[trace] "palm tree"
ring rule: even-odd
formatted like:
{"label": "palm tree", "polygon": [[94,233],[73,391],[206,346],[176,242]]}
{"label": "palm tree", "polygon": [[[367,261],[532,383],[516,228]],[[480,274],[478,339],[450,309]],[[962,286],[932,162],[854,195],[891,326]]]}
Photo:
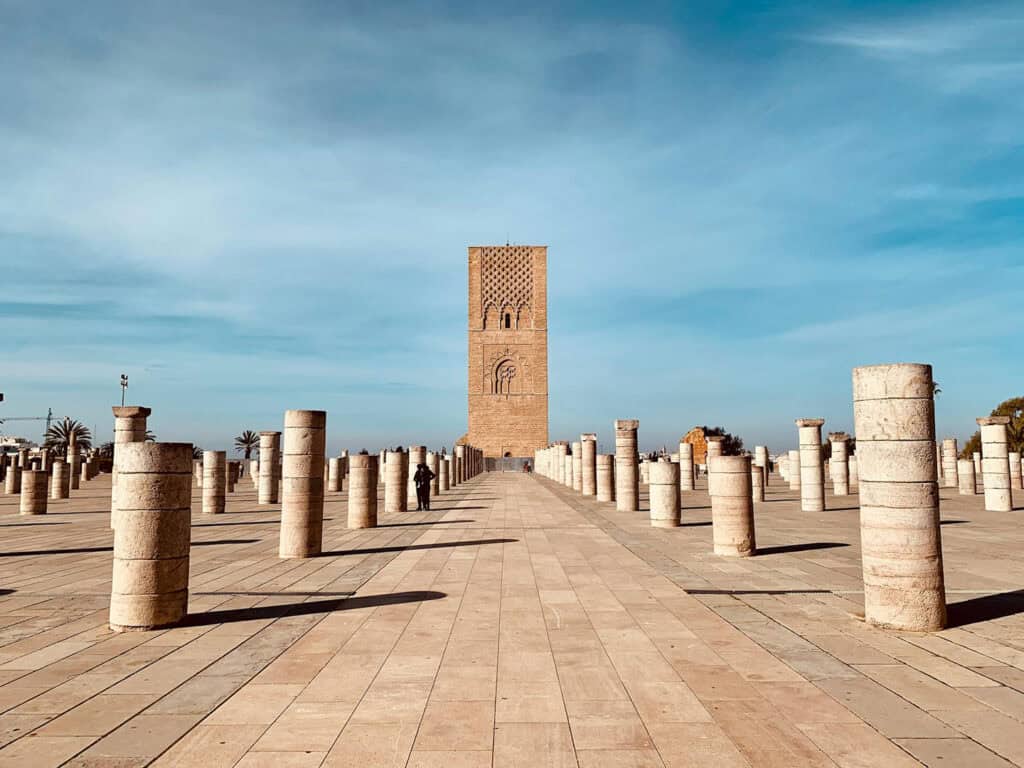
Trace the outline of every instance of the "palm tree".
{"label": "palm tree", "polygon": [[192,453],[193,460],[203,460],[203,448],[198,446],[193,446]]}
{"label": "palm tree", "polygon": [[151,430],[147,429],[145,433],[144,442],[156,442],[157,440],[156,436]]}
{"label": "palm tree", "polygon": [[251,430],[245,430],[240,435],[235,438],[234,443],[236,451],[244,451],[244,460],[250,460],[253,452],[259,446],[259,435]]}
{"label": "palm tree", "polygon": [[940,385],[937,381],[933,381],[933,396],[937,396],[941,394],[942,390]]}
{"label": "palm tree", "polygon": [[66,417],[61,421],[54,423],[47,429],[44,440],[44,447],[56,451],[62,456],[66,456],[70,436],[74,435],[78,449],[91,449],[91,432],[86,426],[76,420]]}

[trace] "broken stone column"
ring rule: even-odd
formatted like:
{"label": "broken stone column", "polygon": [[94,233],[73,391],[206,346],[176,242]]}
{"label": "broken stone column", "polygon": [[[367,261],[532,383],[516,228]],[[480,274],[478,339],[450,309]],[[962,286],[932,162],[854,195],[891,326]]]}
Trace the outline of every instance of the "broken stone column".
{"label": "broken stone column", "polygon": [[203,452],[202,469],[203,476],[202,491],[202,514],[224,514],[226,507],[226,452],[209,450]]}
{"label": "broken stone column", "polygon": [[765,479],[765,473],[764,468],[751,463],[751,477],[752,499],[755,502],[763,502],[765,499],[765,489],[764,485]]}
{"label": "broken stone column", "polygon": [[680,440],[679,447],[680,483],[680,487],[681,491],[692,491],[695,487],[695,479],[693,453],[693,444]]}
{"label": "broken stone column", "polygon": [[936,465],[933,380],[930,364],[887,364],[854,368],[852,376],[857,453],[860,459],[860,516],[865,609],[865,620],[872,625],[908,631],[932,631],[944,628],[946,613]]}
{"label": "broken stone column", "polygon": [[47,514],[47,501],[48,481],[47,472],[42,469],[23,470],[21,474],[20,504],[19,509],[21,515],[34,515]]}
{"label": "broken stone column", "polygon": [[274,504],[278,503],[280,498],[280,476],[279,471],[281,433],[276,431],[261,431],[260,436],[259,459],[259,470],[257,503],[261,505]]}
{"label": "broken stone column", "polygon": [[756,547],[751,480],[751,462],[748,456],[716,456],[710,460],[708,478],[711,501],[714,554],[723,556],[746,557],[755,554]]}
{"label": "broken stone column", "polygon": [[119,446],[124,444],[145,441],[147,419],[151,412],[150,408],[134,406],[116,406],[112,408],[114,419],[114,430],[111,489],[111,528],[116,527],[116,519],[118,506],[116,502],[119,466],[118,456]]}
{"label": "broken stone column", "polygon": [[828,435],[831,446],[830,474],[833,485],[833,495],[838,496],[844,496],[849,494],[850,478],[848,448],[849,450],[849,434],[842,432],[835,432]]}
{"label": "broken stone column", "polygon": [[637,441],[638,420],[626,419],[614,421],[616,450],[615,455],[615,486],[616,507],[618,511],[630,512],[639,510],[639,475]]}
{"label": "broken stone column", "polygon": [[762,484],[765,488],[769,482],[769,464],[768,451],[766,446],[755,446],[753,460],[753,464],[761,468],[763,476],[763,482]]}
{"label": "broken stone column", "polygon": [[1010,485],[1011,489],[1018,490],[1022,489],[1022,477],[1021,452],[1008,452],[1009,467]]}
{"label": "broken stone column", "polygon": [[958,488],[957,455],[958,457],[957,442],[955,438],[947,438],[942,440],[942,457],[944,486],[950,488]]}
{"label": "broken stone column", "polygon": [[603,502],[611,502],[615,501],[615,487],[614,466],[615,456],[608,454],[601,454],[596,457],[597,500]]}
{"label": "broken stone column", "polygon": [[438,474],[439,486],[439,492],[444,492],[450,490],[450,475],[451,471],[450,464],[450,459],[447,457],[441,457]]}
{"label": "broken stone column", "polygon": [[581,437],[581,492],[583,496],[595,496],[597,491],[596,461],[597,445],[597,435],[592,433],[583,433]]}
{"label": "broken stone column", "polygon": [[958,485],[960,495],[976,495],[977,491],[976,482],[976,477],[974,469],[974,462],[970,459],[958,459]]}
{"label": "broken stone column", "polygon": [[824,474],[821,444],[821,427],[824,423],[824,419],[797,419],[796,423],[799,434],[800,488],[801,492],[801,510],[805,512],[824,512]]}
{"label": "broken stone column", "polygon": [[342,460],[340,457],[333,457],[329,459],[328,478],[327,492],[338,493],[343,491],[343,482],[344,474]]}
{"label": "broken stone column", "polygon": [[68,463],[69,481],[69,490],[76,490],[80,489],[80,458],[77,443],[77,438],[73,430],[68,437],[68,443],[66,455],[66,459]]}
{"label": "broken stone column", "polygon": [[11,456],[8,461],[8,469],[5,478],[5,493],[9,495],[20,494],[22,485],[22,469],[16,456]]}
{"label": "broken stone column", "polygon": [[52,461],[51,470],[52,475],[51,482],[51,498],[55,500],[62,499],[68,499],[70,496],[70,467],[64,460],[57,458]]}
{"label": "broken stone column", "polygon": [[578,492],[582,492],[582,441],[577,441],[572,443],[572,461],[571,465],[572,471],[571,488]]}
{"label": "broken stone column", "polygon": [[351,455],[349,461],[348,528],[372,528],[377,526],[377,514],[378,484],[377,480],[378,460],[377,456],[361,455]]}
{"label": "broken stone column", "polygon": [[420,445],[418,446],[409,446],[408,451],[408,470],[406,474],[407,490],[408,495],[407,502],[407,508],[411,508],[417,504],[417,496],[415,483],[413,479],[416,471],[421,464],[426,464],[427,449],[426,446]]}
{"label": "broken stone column", "polygon": [[1012,511],[1012,496],[1010,476],[1007,427],[1009,423],[1009,416],[977,418],[980,427],[982,450],[982,461],[985,507],[987,511],[1004,512]]}
{"label": "broken stone column", "polygon": [[788,479],[790,490],[800,490],[801,481],[800,470],[800,454],[799,450],[789,450],[787,456],[787,465]]}
{"label": "broken stone column", "polygon": [[181,621],[186,614],[188,599],[191,511],[191,476],[192,444],[132,442],[119,447],[118,523],[114,536],[113,569],[110,608],[110,628],[114,631],[142,631],[171,626]]}
{"label": "broken stone column", "polygon": [[321,410],[286,410],[284,420],[284,433],[282,483],[282,501],[279,558],[306,558],[321,555],[324,503],[324,485],[323,468],[326,450],[326,412]]}
{"label": "broken stone column", "polygon": [[393,451],[389,450],[386,454],[384,469],[385,478],[384,511],[388,514],[396,514],[406,512],[408,508],[407,489],[405,483],[405,475],[403,467],[409,455],[401,451]]}
{"label": "broken stone column", "polygon": [[679,466],[666,457],[659,461],[650,463],[649,472],[650,523],[652,527],[659,527],[666,528],[679,526],[680,522]]}

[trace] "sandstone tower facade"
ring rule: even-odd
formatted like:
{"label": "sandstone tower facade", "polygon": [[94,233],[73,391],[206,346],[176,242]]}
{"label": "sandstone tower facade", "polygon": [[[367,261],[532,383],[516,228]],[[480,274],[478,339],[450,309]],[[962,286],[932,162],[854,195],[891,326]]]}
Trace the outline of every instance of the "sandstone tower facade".
{"label": "sandstone tower facade", "polygon": [[547,246],[507,246],[473,246],[468,249],[469,274],[468,287],[468,442],[482,449],[486,457],[533,457],[535,451],[548,445],[547,271]]}

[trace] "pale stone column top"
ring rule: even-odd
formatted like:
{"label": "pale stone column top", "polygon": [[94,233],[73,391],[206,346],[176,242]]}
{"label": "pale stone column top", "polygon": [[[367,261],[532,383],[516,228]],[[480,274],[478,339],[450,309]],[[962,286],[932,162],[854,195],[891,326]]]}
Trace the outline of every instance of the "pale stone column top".
{"label": "pale stone column top", "polygon": [[708,436],[704,439],[708,442],[721,442],[725,440],[725,436],[714,435],[712,436]]}
{"label": "pale stone column top", "polygon": [[841,442],[849,440],[849,434],[844,432],[835,432],[828,434],[828,438],[830,442]]}
{"label": "pale stone column top", "polygon": [[825,422],[825,420],[820,418],[812,418],[808,419],[804,418],[802,419],[796,419],[795,422],[796,426],[801,427],[821,427]]}
{"label": "pale stone column top", "polygon": [[639,426],[639,420],[635,419],[621,419],[615,421],[615,429],[620,430],[636,430]]}
{"label": "pale stone column top", "polygon": [[265,436],[270,437],[274,436],[278,436],[282,433],[279,431],[274,431],[262,431],[258,434],[261,436]]}
{"label": "pale stone column top", "polygon": [[139,406],[112,406],[113,416],[120,418],[148,417],[152,412],[151,408]]}
{"label": "pale stone column top", "polygon": [[980,417],[976,419],[977,424],[981,426],[1004,425],[1008,425],[1010,422],[1010,416],[991,416],[989,417]]}
{"label": "pale stone column top", "polygon": [[582,433],[581,436],[581,441],[597,441],[597,433]]}

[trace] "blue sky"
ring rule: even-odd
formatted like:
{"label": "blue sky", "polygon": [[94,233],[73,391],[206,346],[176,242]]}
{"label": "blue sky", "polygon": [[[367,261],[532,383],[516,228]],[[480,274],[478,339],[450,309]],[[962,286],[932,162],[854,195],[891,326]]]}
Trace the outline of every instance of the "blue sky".
{"label": "blue sky", "polygon": [[1024,263],[1024,7],[1020,3],[700,2],[508,4],[325,2],[65,3],[0,1],[0,381],[5,415],[68,414],[109,432],[120,372],[130,375],[129,401],[151,406],[157,436],[223,449],[240,430],[278,428],[286,408],[326,408],[331,450],[414,442],[449,444],[465,431],[466,245],[506,242],[549,244],[551,439],[597,430],[607,451],[614,418],[640,418],[643,447],[671,443],[694,424],[718,424],[775,450],[795,446],[795,417],[825,416],[827,429],[851,429],[850,370],[855,365],[904,360],[930,362],[943,388],[936,413],[940,435],[969,436],[976,417],[1021,391]]}

